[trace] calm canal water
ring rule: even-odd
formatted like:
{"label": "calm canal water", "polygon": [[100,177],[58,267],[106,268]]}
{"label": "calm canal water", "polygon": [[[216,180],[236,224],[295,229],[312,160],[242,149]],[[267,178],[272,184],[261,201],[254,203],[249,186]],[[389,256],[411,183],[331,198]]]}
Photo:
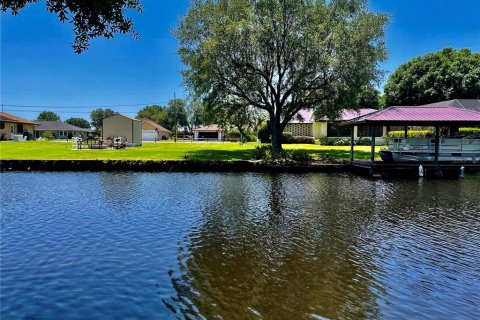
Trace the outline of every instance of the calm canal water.
{"label": "calm canal water", "polygon": [[191,318],[224,319],[318,319],[328,318],[441,319],[478,319],[480,314],[480,176],[469,176],[464,180],[372,180],[346,175],[300,174],[136,173],[26,173],[10,172],[1,174],[1,319],[146,319]]}

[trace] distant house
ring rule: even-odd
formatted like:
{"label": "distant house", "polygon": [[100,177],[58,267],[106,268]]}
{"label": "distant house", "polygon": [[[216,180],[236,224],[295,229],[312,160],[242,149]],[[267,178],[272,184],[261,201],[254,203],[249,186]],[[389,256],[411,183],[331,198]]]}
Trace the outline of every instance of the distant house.
{"label": "distant house", "polygon": [[[293,136],[309,136],[317,139],[321,137],[340,137],[351,138],[351,128],[339,126],[336,124],[341,121],[345,121],[377,111],[377,110],[369,108],[363,108],[358,111],[348,110],[342,110],[340,117],[337,121],[332,121],[325,117],[318,119],[316,119],[312,110],[307,110],[305,109],[298,112],[286,126],[284,131],[292,133]],[[383,144],[383,137],[387,132],[387,127],[376,127],[372,128],[365,126],[360,127],[354,126],[354,138],[357,139],[364,137],[369,138],[374,134],[375,134],[377,144]]]}
{"label": "distant house", "polygon": [[45,131],[49,131],[53,133],[55,139],[65,139],[73,137],[85,137],[89,133],[93,132],[93,130],[88,128],[82,128],[66,123],[59,121],[45,121],[39,120],[35,122],[39,124],[35,129],[35,137],[38,138],[42,137]]}
{"label": "distant house", "polygon": [[207,126],[193,129],[194,135],[194,140],[197,141],[222,141],[223,139],[224,133],[224,129],[220,128],[218,124],[212,124]]}
{"label": "distant house", "polygon": [[116,114],[108,118],[103,119],[102,132],[102,136],[104,140],[108,139],[112,139],[118,137],[122,137],[123,141],[130,144],[134,146],[142,146],[142,121],[125,115],[120,114]]}
{"label": "distant house", "polygon": [[446,106],[460,108],[476,111],[480,112],[480,99],[455,99],[451,100],[441,101],[439,102],[422,105],[425,106]]}
{"label": "distant house", "polygon": [[28,135],[29,138],[33,136],[35,126],[37,126],[37,123],[14,115],[4,112],[0,112],[0,140],[4,140],[8,139],[12,140],[16,138],[23,139],[23,137]]}
{"label": "distant house", "polygon": [[169,138],[172,134],[172,132],[160,125],[148,119],[143,118],[142,120],[141,118],[142,124],[142,141],[146,141],[165,140]]}

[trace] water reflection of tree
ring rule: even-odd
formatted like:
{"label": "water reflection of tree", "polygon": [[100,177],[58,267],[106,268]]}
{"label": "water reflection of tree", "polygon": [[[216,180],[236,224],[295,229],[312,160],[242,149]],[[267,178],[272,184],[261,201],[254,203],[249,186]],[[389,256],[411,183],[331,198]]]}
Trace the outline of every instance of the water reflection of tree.
{"label": "water reflection of tree", "polygon": [[[259,178],[240,178],[218,189],[215,201],[207,200],[201,229],[189,235],[188,253],[179,251],[178,271],[171,270],[169,274],[177,295],[164,302],[171,311],[196,316],[202,315],[209,318],[219,315],[225,319],[262,317],[278,319],[293,319],[313,314],[331,318],[351,318],[380,317],[376,303],[377,291],[382,289],[374,282],[375,274],[379,272],[371,261],[371,251],[358,248],[371,220],[368,216],[372,214],[368,188],[359,192],[344,193],[351,181],[346,178],[339,179],[338,183],[329,183],[333,179],[320,175],[293,176],[285,175],[272,175]],[[362,204],[352,206],[352,201]],[[357,214],[363,218],[351,218]]]}

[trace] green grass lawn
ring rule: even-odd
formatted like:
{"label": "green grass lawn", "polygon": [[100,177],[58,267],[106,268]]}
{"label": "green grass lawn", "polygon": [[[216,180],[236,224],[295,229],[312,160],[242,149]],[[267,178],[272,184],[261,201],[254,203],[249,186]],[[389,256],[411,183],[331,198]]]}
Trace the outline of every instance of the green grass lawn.
{"label": "green grass lawn", "polygon": [[[186,154],[188,159],[203,160],[247,160],[252,159],[253,150],[259,143],[249,143],[242,145],[233,142],[217,143],[193,143],[187,142],[177,143],[171,142],[145,143],[140,147],[134,147],[122,150],[72,150],[72,143],[63,141],[35,141],[15,142],[5,141],[0,143],[0,159],[51,159],[55,160],[62,159],[89,159],[112,160],[173,160],[184,159]],[[292,145],[284,145],[284,149],[304,150],[316,157],[327,156],[338,159],[349,159],[350,146],[325,146],[306,144],[294,144]],[[355,159],[370,159],[370,146],[356,146],[355,151]],[[377,157],[379,148],[377,146]]]}

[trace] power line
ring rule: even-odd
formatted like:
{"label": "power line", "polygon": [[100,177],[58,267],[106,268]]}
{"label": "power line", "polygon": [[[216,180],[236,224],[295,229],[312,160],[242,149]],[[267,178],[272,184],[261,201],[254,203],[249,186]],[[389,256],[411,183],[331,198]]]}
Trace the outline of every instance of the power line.
{"label": "power line", "polygon": [[[25,112],[38,113],[42,111],[36,110],[32,110],[14,109],[5,109],[2,111],[11,112]],[[68,113],[72,113],[85,114],[89,114],[92,112],[88,111],[63,111],[61,112]],[[137,112],[126,111],[122,111],[122,113],[131,114],[136,114]]]}
{"label": "power line", "polygon": [[114,105],[87,105],[79,106],[81,105],[73,106],[62,106],[56,105],[58,106],[50,105],[24,105],[8,104],[4,104],[2,105],[8,107],[27,108],[53,108],[57,109],[90,108],[110,108],[127,107],[138,106],[159,105],[166,104],[169,102],[157,102],[155,103],[138,103],[134,104]]}

